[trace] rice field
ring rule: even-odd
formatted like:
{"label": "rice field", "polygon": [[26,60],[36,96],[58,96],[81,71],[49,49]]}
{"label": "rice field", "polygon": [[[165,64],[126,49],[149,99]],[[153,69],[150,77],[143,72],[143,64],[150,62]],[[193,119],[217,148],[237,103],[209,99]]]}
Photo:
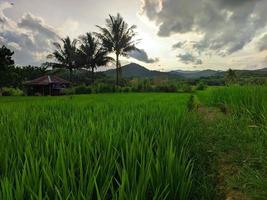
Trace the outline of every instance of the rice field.
{"label": "rice field", "polygon": [[[120,94],[98,94],[75,96],[51,97],[0,97],[0,199],[178,199],[182,200],[193,199],[225,199],[229,192],[236,191],[251,198],[260,199],[266,195],[266,171],[267,140],[266,123],[266,87],[253,88],[249,87],[230,87],[228,88],[213,88],[195,94],[203,106],[215,106],[219,103],[225,104],[231,111],[227,115],[208,121],[197,111],[191,112],[187,111],[187,103],[191,94],[138,93]],[[230,163],[236,170],[234,176],[229,171],[223,171],[222,160]]]}

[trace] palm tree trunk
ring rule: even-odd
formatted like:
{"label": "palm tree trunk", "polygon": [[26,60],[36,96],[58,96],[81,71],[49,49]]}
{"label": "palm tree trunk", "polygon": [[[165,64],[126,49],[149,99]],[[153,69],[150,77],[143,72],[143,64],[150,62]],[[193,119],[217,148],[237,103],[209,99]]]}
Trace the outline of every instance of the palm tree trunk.
{"label": "palm tree trunk", "polygon": [[93,73],[91,74],[92,80],[92,84],[94,84],[94,68],[93,66],[91,72]]}
{"label": "palm tree trunk", "polygon": [[69,71],[69,80],[71,83],[72,79],[72,68],[70,68]]}
{"label": "palm tree trunk", "polygon": [[116,83],[117,87],[119,84],[119,55],[120,54],[116,53]]}

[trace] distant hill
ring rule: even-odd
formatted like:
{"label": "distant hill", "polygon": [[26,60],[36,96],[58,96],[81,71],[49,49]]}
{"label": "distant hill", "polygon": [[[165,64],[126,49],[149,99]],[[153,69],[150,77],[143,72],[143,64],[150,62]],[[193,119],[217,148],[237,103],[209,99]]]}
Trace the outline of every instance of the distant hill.
{"label": "distant hill", "polygon": [[[135,77],[154,77],[163,76],[167,77],[169,76],[173,76],[172,74],[165,72],[156,71],[150,70],[142,66],[135,63],[131,63],[122,67],[122,73],[123,77],[128,77],[126,78]],[[114,69],[109,69],[111,70],[104,71],[104,74],[108,76],[115,76],[116,74],[116,70]]]}
{"label": "distant hill", "polygon": [[184,78],[197,78],[206,77],[219,76],[223,76],[224,74],[224,72],[222,71],[217,71],[208,69],[206,70],[201,70],[203,71],[198,70],[194,71],[186,71],[180,70],[170,71],[169,73],[178,75]]}
{"label": "distant hill", "polygon": [[237,70],[237,74],[238,76],[247,77],[254,76],[256,77],[267,76],[267,68],[261,68],[263,69],[251,70]]}
{"label": "distant hill", "polygon": [[[135,63],[131,63],[122,67],[122,71],[123,77],[128,77],[126,78],[133,77],[150,77],[148,78],[155,77],[160,77],[158,76],[165,77],[171,77],[190,78],[210,77],[212,76],[223,76],[223,72],[221,71],[208,70],[198,71],[188,71],[178,70],[167,72],[162,72],[154,70],[150,70],[142,66]],[[116,74],[116,70],[114,69],[109,69],[111,70],[104,71],[104,74],[108,76],[115,76]]]}
{"label": "distant hill", "polygon": [[[211,77],[222,77],[225,75],[225,71],[207,69],[207,70],[186,71],[182,70],[175,70],[168,72],[162,72],[154,70],[150,70],[138,64],[134,63],[129,64],[122,67],[122,73],[123,77],[129,78],[132,77],[139,77],[143,78],[146,77],[150,78],[155,77],[178,77],[188,79],[204,78]],[[238,76],[246,77],[247,76],[267,76],[267,68],[262,68],[264,69],[250,70],[235,70]],[[111,69],[103,72],[106,76],[115,77],[116,73],[116,69]]]}

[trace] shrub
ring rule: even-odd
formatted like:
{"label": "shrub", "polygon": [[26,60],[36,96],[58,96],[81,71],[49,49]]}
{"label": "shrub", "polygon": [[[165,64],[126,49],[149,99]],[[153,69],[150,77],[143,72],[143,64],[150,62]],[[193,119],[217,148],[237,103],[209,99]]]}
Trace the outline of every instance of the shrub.
{"label": "shrub", "polygon": [[182,92],[189,93],[193,92],[192,86],[188,84],[186,84],[182,86]]}
{"label": "shrub", "polygon": [[24,95],[23,91],[17,88],[5,87],[2,89],[2,96],[22,96]]}
{"label": "shrub", "polygon": [[130,87],[123,87],[122,89],[121,87],[121,92],[126,93],[133,91],[132,90],[132,88]]}
{"label": "shrub", "polygon": [[65,88],[62,92],[63,95],[71,95],[75,94],[75,88]]}
{"label": "shrub", "polygon": [[111,84],[99,83],[95,85],[94,84],[95,92],[98,93],[110,93],[115,92],[115,86]]}
{"label": "shrub", "polygon": [[89,86],[82,85],[80,86],[75,87],[75,94],[91,94],[92,92],[92,88]]}
{"label": "shrub", "polygon": [[207,87],[207,85],[203,82],[202,81],[198,83],[196,87],[196,90],[205,90]]}
{"label": "shrub", "polygon": [[158,85],[160,86],[156,86],[154,90],[156,92],[177,92],[177,90],[176,86],[172,85]]}

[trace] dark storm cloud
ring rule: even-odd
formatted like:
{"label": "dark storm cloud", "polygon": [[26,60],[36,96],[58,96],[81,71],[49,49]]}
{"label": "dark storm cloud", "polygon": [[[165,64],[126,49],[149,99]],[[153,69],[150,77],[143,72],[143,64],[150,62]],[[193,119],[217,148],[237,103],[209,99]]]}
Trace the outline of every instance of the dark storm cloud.
{"label": "dark storm cloud", "polygon": [[199,59],[190,53],[186,53],[184,54],[180,54],[177,56],[180,60],[182,62],[186,64],[190,64],[201,65],[203,63],[201,59]]}
{"label": "dark storm cloud", "polygon": [[[194,45],[195,49],[201,53],[207,51],[220,55],[229,55],[244,48],[267,24],[267,1],[263,0],[182,0],[144,0],[143,11],[149,19],[155,21],[159,27],[158,36],[167,37],[176,33],[187,33],[194,32],[202,35],[204,37]],[[156,7],[160,7],[161,9],[157,11]]]}
{"label": "dark storm cloud", "polygon": [[154,63],[159,61],[159,59],[157,58],[149,58],[147,54],[144,49],[140,49],[139,51],[134,51],[130,52],[129,56],[143,62],[148,63]]}
{"label": "dark storm cloud", "polygon": [[16,64],[23,65],[32,64],[37,65],[45,61],[44,59],[48,53],[52,48],[52,42],[57,41],[59,37],[56,31],[46,24],[43,19],[35,16],[29,13],[25,14],[18,22],[12,20],[8,18],[4,15],[4,9],[10,8],[10,4],[4,3],[0,3],[0,19],[2,19],[0,23],[0,45],[6,45],[15,52],[14,56],[15,58]]}

